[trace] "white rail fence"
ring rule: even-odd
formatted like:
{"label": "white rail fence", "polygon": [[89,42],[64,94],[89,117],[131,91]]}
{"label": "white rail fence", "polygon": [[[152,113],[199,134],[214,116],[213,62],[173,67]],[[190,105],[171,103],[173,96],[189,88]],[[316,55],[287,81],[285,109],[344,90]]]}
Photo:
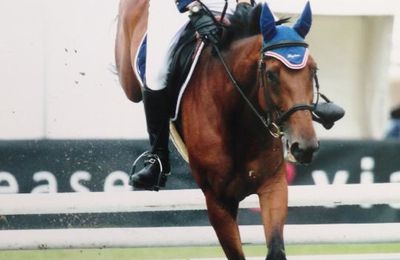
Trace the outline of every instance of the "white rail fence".
{"label": "white rail fence", "polygon": [[[43,214],[100,213],[113,212],[132,212],[186,210],[205,210],[204,198],[200,190],[174,190],[172,191],[161,191],[157,193],[142,191],[106,193],[66,193],[44,194],[6,194],[0,195],[0,215]],[[211,227],[159,227],[155,228],[109,228],[75,229],[31,230],[0,230],[0,249],[32,249],[55,248],[98,248],[160,246],[217,245],[218,241]],[[314,186],[289,186],[289,206],[293,207],[371,204],[395,204],[400,205],[400,183],[387,183],[383,184],[357,184]],[[361,224],[285,225],[285,241],[289,244],[314,243],[363,243],[400,242],[400,223],[384,223],[380,224]],[[241,226],[242,239],[245,244],[263,244],[265,240],[262,226]],[[255,208],[259,207],[257,196],[250,196],[241,203],[241,208]]]}

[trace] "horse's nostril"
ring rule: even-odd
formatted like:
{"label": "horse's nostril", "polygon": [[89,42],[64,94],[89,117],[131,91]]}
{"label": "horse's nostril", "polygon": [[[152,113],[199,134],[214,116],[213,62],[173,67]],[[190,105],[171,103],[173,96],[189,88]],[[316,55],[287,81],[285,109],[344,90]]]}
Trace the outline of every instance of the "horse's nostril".
{"label": "horse's nostril", "polygon": [[293,143],[290,147],[290,151],[292,155],[293,155],[296,160],[297,161],[301,162],[302,154],[302,152],[300,148],[299,147],[299,143],[295,142],[297,143]]}
{"label": "horse's nostril", "polygon": [[299,152],[300,148],[299,149],[299,144],[300,143],[296,142],[292,144],[290,148],[292,154]]}
{"label": "horse's nostril", "polygon": [[301,146],[299,142],[296,142],[292,144],[290,148],[290,151],[297,161],[301,163],[309,163],[312,161],[314,152],[319,149],[319,147],[318,143],[311,145],[307,145]]}

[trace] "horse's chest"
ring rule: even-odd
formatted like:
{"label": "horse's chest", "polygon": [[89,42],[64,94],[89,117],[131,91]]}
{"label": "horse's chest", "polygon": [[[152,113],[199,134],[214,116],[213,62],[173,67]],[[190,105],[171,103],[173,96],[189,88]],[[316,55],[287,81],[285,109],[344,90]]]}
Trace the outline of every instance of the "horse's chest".
{"label": "horse's chest", "polygon": [[242,181],[247,186],[251,189],[257,189],[261,185],[270,179],[273,179],[276,175],[282,168],[284,164],[284,160],[280,149],[275,149],[263,154],[258,157],[251,160],[244,161],[242,167],[243,170],[238,171],[238,175]]}

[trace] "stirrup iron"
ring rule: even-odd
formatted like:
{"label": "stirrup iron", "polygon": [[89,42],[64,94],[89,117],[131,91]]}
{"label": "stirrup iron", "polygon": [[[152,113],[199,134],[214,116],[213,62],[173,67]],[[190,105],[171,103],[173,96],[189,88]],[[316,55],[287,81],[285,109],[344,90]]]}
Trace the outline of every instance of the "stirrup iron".
{"label": "stirrup iron", "polygon": [[[171,172],[167,173],[163,173],[163,165],[160,158],[157,154],[153,153],[148,152],[150,151],[146,151],[140,155],[134,162],[132,165],[130,174],[130,178],[135,174],[136,170],[136,166],[137,164],[143,157],[151,155],[150,163],[153,164],[157,162],[159,166],[160,171],[157,178],[157,182],[151,186],[146,187],[145,189],[155,191],[159,191],[161,184],[163,178],[166,178],[171,175]],[[164,182],[166,181],[165,179]]]}

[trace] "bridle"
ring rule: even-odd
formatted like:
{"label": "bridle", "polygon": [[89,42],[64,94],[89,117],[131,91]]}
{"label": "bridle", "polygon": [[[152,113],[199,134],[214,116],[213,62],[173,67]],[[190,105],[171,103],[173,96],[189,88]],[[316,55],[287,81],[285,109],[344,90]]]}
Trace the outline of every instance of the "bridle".
{"label": "bridle", "polygon": [[[276,138],[281,138],[283,135],[282,126],[295,112],[303,110],[311,112],[313,120],[323,125],[326,129],[330,129],[336,121],[343,117],[345,112],[342,108],[331,102],[326,96],[321,93],[318,78],[315,71],[314,74],[315,87],[317,91],[316,102],[311,104],[297,104],[286,111],[281,111],[276,106],[269,113],[261,112],[259,110],[246,95],[233,76],[222,55],[219,48],[216,44],[211,43],[215,54],[218,56],[232,84],[256,116],[267,129],[272,136]],[[263,46],[260,57],[261,56],[258,67],[260,76],[262,83],[261,87],[266,88],[266,66],[265,61],[266,57],[265,52],[279,48],[296,47],[303,47],[307,48],[308,44],[302,41],[282,41],[280,42]],[[225,16],[228,4],[227,0],[225,0],[225,5],[219,21],[221,24]],[[205,10],[207,10],[211,16],[213,16],[212,12],[199,0]],[[319,103],[320,97],[325,100],[325,103]],[[275,112],[278,116],[274,116],[272,112]],[[255,2],[252,0],[252,6]]]}
{"label": "bridle", "polygon": [[[215,52],[219,58],[231,82],[236,89],[255,115],[262,123],[273,137],[280,138],[283,136],[282,126],[295,112],[303,110],[310,111],[312,115],[313,120],[323,125],[326,129],[330,129],[336,121],[343,117],[344,111],[342,108],[334,104],[324,95],[320,91],[320,86],[316,72],[314,72],[314,77],[315,87],[317,91],[316,102],[311,104],[297,104],[286,111],[281,111],[270,99],[269,95],[265,95],[266,100],[270,100],[270,104],[271,108],[269,113],[261,112],[246,95],[235,79],[225,61],[217,45],[213,45]],[[293,47],[297,46],[308,47],[308,44],[304,42],[281,42],[281,43],[265,46],[261,52],[258,69],[261,81],[261,87],[267,88],[266,69],[266,56],[264,53],[269,50],[286,47]],[[325,103],[319,103],[320,97],[325,100]]]}
{"label": "bridle", "polygon": [[269,129],[271,133],[274,137],[278,137],[282,136],[281,126],[292,116],[295,112],[305,110],[311,112],[314,120],[316,121],[320,118],[313,113],[316,109],[317,105],[319,101],[319,97],[322,96],[325,101],[330,102],[325,96],[320,93],[319,88],[320,90],[318,78],[316,71],[315,70],[313,78],[315,82],[315,86],[317,93],[316,98],[316,102],[311,104],[296,104],[287,110],[283,112],[278,106],[274,104],[270,96],[266,90],[268,85],[266,73],[267,68],[266,64],[266,60],[269,57],[265,55],[266,52],[281,48],[296,47],[303,47],[308,48],[308,44],[304,42],[298,42],[288,41],[286,42],[281,42],[277,44],[268,45],[263,48],[261,52],[258,69],[260,77],[260,86],[264,91],[264,97],[267,102],[269,106],[269,111],[266,116],[271,125],[270,125]]}

